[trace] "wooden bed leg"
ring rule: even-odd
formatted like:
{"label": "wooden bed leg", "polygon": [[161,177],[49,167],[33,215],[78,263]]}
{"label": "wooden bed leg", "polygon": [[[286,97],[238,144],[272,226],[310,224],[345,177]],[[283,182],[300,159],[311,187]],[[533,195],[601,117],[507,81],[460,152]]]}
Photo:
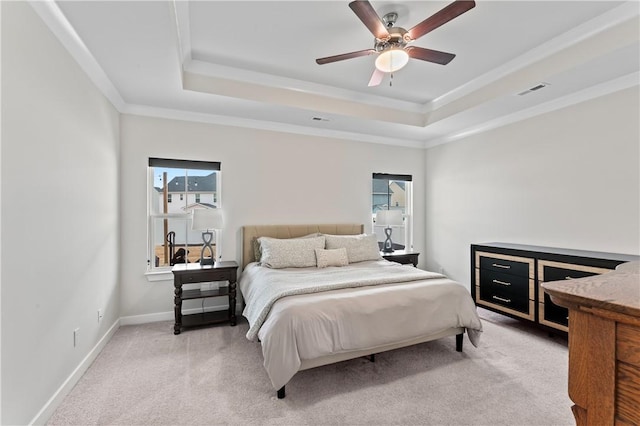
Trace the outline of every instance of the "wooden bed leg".
{"label": "wooden bed leg", "polygon": [[370,360],[368,361],[375,363],[375,354],[370,354],[372,355],[369,355],[368,359]]}
{"label": "wooden bed leg", "polygon": [[456,351],[458,352],[462,352],[463,350],[463,338],[464,334],[462,333],[456,335]]}
{"label": "wooden bed leg", "polygon": [[282,399],[285,398],[285,386],[281,386],[283,387],[277,390],[277,397],[278,399]]}

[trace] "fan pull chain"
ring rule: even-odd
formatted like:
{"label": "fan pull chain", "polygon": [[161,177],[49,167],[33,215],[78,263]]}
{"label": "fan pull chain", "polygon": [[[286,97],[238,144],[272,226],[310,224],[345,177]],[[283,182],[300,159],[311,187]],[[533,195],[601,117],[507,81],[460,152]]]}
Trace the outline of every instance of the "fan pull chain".
{"label": "fan pull chain", "polygon": [[390,87],[392,87],[393,73],[390,73],[390,78],[389,83]]}

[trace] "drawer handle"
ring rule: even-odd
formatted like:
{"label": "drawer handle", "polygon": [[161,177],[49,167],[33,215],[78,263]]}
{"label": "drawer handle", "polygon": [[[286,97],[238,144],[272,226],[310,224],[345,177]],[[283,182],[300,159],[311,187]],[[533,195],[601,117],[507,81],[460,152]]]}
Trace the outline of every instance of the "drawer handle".
{"label": "drawer handle", "polygon": [[493,297],[492,295],[492,298],[506,303],[511,303],[511,300],[509,299],[499,297],[494,295]]}
{"label": "drawer handle", "polygon": [[506,286],[511,286],[511,283],[498,280],[494,279],[493,282],[494,283]]}
{"label": "drawer handle", "polygon": [[510,269],[510,265],[505,265],[494,263],[491,265],[494,267],[506,269]]}

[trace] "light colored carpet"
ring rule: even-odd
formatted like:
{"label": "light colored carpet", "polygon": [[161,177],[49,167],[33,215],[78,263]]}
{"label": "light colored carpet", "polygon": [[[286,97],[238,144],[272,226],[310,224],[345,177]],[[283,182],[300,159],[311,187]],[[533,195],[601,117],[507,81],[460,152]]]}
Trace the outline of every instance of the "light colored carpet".
{"label": "light colored carpet", "polygon": [[243,320],[235,327],[224,325],[188,330],[177,336],[173,335],[171,321],[121,327],[85,374],[49,420],[50,425],[86,425],[99,424],[140,425],[283,424],[292,425],[315,424],[385,424],[482,425],[574,425],[567,393],[567,338],[555,337],[524,323],[479,308],[485,330],[479,348],[474,348],[465,336],[464,353],[455,352],[455,338],[451,337],[377,355],[374,364],[363,358],[300,372],[287,384],[287,398],[278,401],[263,367],[260,345],[246,340],[247,323]]}

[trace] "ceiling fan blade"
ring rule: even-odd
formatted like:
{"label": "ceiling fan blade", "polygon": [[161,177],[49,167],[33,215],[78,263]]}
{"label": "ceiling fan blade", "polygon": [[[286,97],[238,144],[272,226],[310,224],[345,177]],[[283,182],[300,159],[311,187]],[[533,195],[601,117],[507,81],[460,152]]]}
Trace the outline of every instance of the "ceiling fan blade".
{"label": "ceiling fan blade", "polygon": [[413,46],[405,48],[407,52],[411,58],[427,61],[439,64],[444,65],[448,64],[456,55],[450,53],[434,50]]}
{"label": "ceiling fan blade", "polygon": [[428,33],[451,20],[471,9],[475,7],[475,1],[456,0],[430,17],[419,23],[408,31],[409,36],[414,40]]}
{"label": "ceiling fan blade", "polygon": [[358,51],[342,54],[316,59],[316,63],[320,65],[339,61],[369,55],[377,53],[374,49],[367,49],[365,50]]}
{"label": "ceiling fan blade", "polygon": [[370,3],[365,0],[357,0],[349,3],[349,6],[374,36],[378,39],[384,39],[389,37],[389,33],[378,15]]}
{"label": "ceiling fan blade", "polygon": [[369,87],[378,86],[382,81],[385,73],[375,68],[373,73],[368,84]]}

